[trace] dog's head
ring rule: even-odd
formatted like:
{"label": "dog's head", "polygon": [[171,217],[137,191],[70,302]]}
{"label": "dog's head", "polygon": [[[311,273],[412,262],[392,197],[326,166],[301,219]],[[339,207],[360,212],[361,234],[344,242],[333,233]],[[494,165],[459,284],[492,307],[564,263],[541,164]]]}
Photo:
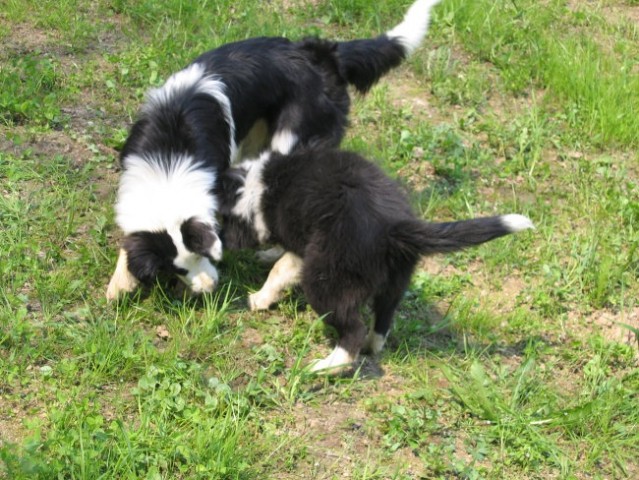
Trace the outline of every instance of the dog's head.
{"label": "dog's head", "polygon": [[195,293],[210,292],[216,287],[218,280],[218,274],[212,262],[222,260],[222,244],[212,225],[195,218],[191,218],[181,223],[180,227],[170,231],[139,231],[128,234],[124,239],[122,246],[126,253],[128,270],[136,279],[145,284],[151,284],[159,277],[167,275],[176,275]]}
{"label": "dog's head", "polygon": [[251,168],[247,163],[243,166],[229,169],[221,175],[216,190],[219,204],[218,211],[221,215],[223,225],[221,234],[225,248],[237,250],[238,249],[254,248],[260,245],[260,241],[256,227],[256,219],[259,207],[259,198],[252,199],[248,197],[261,194],[261,192],[247,191],[247,176]]}
{"label": "dog's head", "polygon": [[[158,154],[143,156],[131,154],[126,157],[125,168],[121,176],[116,207],[116,221],[125,234],[122,245],[125,255],[127,272],[141,283],[150,284],[163,275],[176,275],[195,293],[212,291],[218,283],[218,274],[212,262],[222,260],[222,243],[217,233],[219,230],[215,214],[217,206],[212,190],[215,184],[216,174],[212,169],[203,166],[187,156],[163,156]],[[117,281],[112,293],[116,297],[119,286]],[[128,284],[121,288],[129,292]],[[118,268],[125,268],[119,264]]]}

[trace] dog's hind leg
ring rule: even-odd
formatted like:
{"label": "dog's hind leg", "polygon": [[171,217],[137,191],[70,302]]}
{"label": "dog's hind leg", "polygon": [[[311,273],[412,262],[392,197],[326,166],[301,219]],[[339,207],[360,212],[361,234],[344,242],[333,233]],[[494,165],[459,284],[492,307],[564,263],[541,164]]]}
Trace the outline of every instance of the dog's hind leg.
{"label": "dog's hind leg", "polygon": [[139,284],[139,281],[129,272],[127,258],[127,254],[124,249],[120,249],[119,255],[115,271],[112,276],[108,285],[106,295],[107,300],[110,301],[117,299],[121,293],[128,293],[134,291]]}
{"label": "dog's hind leg", "polygon": [[298,284],[301,280],[301,275],[303,264],[303,260],[296,255],[290,252],[286,252],[274,265],[269,273],[267,280],[259,291],[249,296],[249,305],[251,310],[263,310],[267,309],[281,298],[283,291],[287,288]]}
{"label": "dog's hind leg", "polygon": [[384,346],[389,333],[392,326],[394,314],[402,298],[410,280],[411,271],[394,276],[391,281],[386,284],[373,299],[373,311],[375,316],[374,325],[370,328],[364,345],[362,351],[366,353],[377,354],[381,352]]}
{"label": "dog's hind leg", "polygon": [[366,299],[366,289],[360,285],[361,279],[350,275],[333,266],[324,264],[322,258],[311,267],[305,269],[303,282],[302,286],[308,302],[318,314],[324,316],[324,322],[334,328],[338,336],[337,344],[332,352],[326,358],[314,361],[310,366],[311,371],[323,373],[336,373],[356,361],[366,336],[366,326],[362,320],[360,310]]}
{"label": "dog's hind leg", "polygon": [[335,305],[330,309],[320,309],[311,304],[317,312],[328,314],[325,318],[325,322],[335,328],[338,335],[338,340],[337,344],[333,350],[326,358],[314,361],[311,365],[311,371],[323,373],[335,373],[350,365],[357,360],[358,355],[366,337],[366,327],[361,319],[359,306],[355,304],[348,306],[342,305]]}

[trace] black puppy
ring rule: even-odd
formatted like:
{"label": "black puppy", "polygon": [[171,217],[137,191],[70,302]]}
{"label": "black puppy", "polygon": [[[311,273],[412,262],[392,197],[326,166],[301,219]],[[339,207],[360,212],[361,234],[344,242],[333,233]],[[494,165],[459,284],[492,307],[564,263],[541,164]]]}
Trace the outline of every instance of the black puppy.
{"label": "black puppy", "polygon": [[[220,211],[224,218],[224,245],[229,248],[250,248],[267,241],[281,245],[287,253],[275,264],[261,290],[249,296],[251,310],[266,309],[278,300],[285,288],[300,283],[308,302],[337,332],[339,338],[335,349],[327,358],[314,362],[312,370],[331,370],[352,363],[362,349],[377,353],[382,349],[391,326],[394,313],[407,287],[417,261],[423,255],[457,250],[525,229],[533,228],[531,221],[522,215],[513,214],[445,223],[429,223],[416,218],[398,185],[373,164],[355,153],[334,150],[297,152],[287,155],[267,153],[223,174],[219,193]],[[369,334],[360,316],[361,306],[371,298],[375,320]]]}

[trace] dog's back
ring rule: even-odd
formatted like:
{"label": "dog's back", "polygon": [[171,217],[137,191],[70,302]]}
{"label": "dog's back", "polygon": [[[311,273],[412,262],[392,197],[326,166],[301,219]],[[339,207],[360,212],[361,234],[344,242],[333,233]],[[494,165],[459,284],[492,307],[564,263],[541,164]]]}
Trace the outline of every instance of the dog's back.
{"label": "dog's back", "polygon": [[333,150],[321,152],[301,152],[287,156],[273,155],[263,174],[264,184],[268,187],[263,197],[262,206],[266,221],[275,237],[273,241],[279,242],[302,257],[310,244],[315,248],[320,248],[325,261],[344,265],[360,263],[362,258],[371,260],[373,255],[384,255],[390,244],[389,234],[395,223],[414,219],[408,200],[396,182],[388,177],[379,167],[354,153]]}
{"label": "dog's back", "polygon": [[321,252],[324,261],[342,265],[360,265],[364,270],[373,265],[385,271],[387,266],[405,265],[411,268],[420,256],[458,250],[485,242],[532,226],[529,220],[518,215],[487,217],[454,222],[430,223],[416,217],[406,196],[397,182],[389,177],[376,165],[355,153],[335,150],[320,151],[303,151],[288,155],[273,154],[263,173],[263,182],[267,188],[262,199],[262,208],[274,242],[280,243],[287,249],[302,257],[308,254],[309,245]]}

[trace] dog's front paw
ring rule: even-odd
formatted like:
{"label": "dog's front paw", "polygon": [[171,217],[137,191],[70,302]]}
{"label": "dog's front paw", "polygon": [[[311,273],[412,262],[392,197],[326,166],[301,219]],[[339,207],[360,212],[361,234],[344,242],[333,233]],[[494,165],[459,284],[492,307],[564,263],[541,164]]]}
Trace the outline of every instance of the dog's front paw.
{"label": "dog's front paw", "polygon": [[271,297],[264,294],[260,291],[249,295],[249,307],[251,311],[268,310],[270,306],[274,303],[271,298]]}
{"label": "dog's front paw", "polygon": [[106,297],[107,301],[114,301],[124,294],[133,292],[140,283],[127,271],[116,271],[109,282],[106,293]]}

